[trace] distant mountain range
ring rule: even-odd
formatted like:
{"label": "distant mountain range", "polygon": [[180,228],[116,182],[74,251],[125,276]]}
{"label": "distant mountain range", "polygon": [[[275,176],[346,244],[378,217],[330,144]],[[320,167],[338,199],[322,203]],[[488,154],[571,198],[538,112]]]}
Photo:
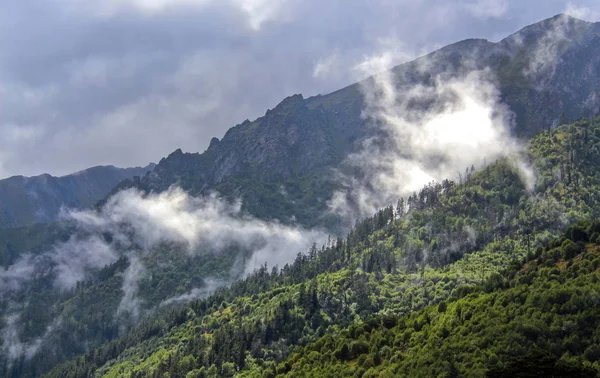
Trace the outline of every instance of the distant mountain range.
{"label": "distant mountain range", "polygon": [[69,175],[57,177],[46,174],[33,177],[15,176],[6,179],[0,180],[0,227],[19,227],[42,222],[48,222],[56,220],[62,207],[78,209],[89,207],[106,197],[115,186],[121,181],[144,175],[153,170],[155,164],[151,164],[145,167],[127,168],[119,168],[112,166],[97,166]]}

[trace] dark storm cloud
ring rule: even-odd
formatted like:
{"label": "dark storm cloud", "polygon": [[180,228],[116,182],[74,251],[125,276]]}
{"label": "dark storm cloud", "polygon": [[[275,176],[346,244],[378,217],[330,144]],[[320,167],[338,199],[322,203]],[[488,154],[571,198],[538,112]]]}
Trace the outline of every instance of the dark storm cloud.
{"label": "dark storm cloud", "polygon": [[496,40],[528,24],[567,10],[579,17],[596,19],[598,8],[593,0],[574,2],[539,0],[523,1],[473,0],[449,1],[435,0],[350,0],[310,1],[290,0],[112,0],[97,2],[79,0],[13,1],[5,0],[0,2],[0,177],[16,174],[66,173],[97,164],[138,165],[157,160],[179,147],[189,151],[202,151],[212,136],[221,136],[225,130],[247,118],[254,119],[287,95],[300,92],[307,96],[330,91],[364,76],[369,67],[355,68],[366,58],[386,53],[392,63],[398,63],[460,39],[478,37]]}

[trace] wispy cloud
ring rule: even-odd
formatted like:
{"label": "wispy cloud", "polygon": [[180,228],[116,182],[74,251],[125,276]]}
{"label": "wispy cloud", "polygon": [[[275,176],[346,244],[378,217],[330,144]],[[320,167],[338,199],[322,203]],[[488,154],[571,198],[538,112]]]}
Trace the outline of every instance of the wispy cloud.
{"label": "wispy cloud", "polygon": [[[75,211],[64,211],[62,219],[74,225],[76,232],[68,241],[59,243],[46,252],[36,256],[24,255],[14,264],[0,271],[0,298],[9,301],[22,290],[26,289],[28,281],[50,277],[54,282],[55,290],[65,291],[74,288],[78,281],[88,280],[94,273],[126,256],[130,264],[121,274],[123,295],[115,313],[115,320],[130,319],[137,320],[154,304],[145,305],[139,295],[139,283],[151,267],[145,266],[144,261],[161,246],[170,253],[181,251],[190,255],[209,254],[216,255],[231,247],[236,247],[247,257],[246,263],[234,264],[228,280],[206,277],[202,287],[194,288],[187,294],[164,300],[163,304],[179,303],[209,295],[217,288],[254,271],[265,263],[282,266],[293,261],[297,254],[308,250],[313,243],[323,243],[326,239],[326,234],[318,230],[309,230],[296,226],[261,220],[243,212],[241,201],[230,203],[215,195],[197,198],[191,196],[179,188],[174,187],[163,193],[146,195],[134,189],[122,191],[112,196],[101,210]],[[18,312],[2,330],[6,335],[3,348],[13,356],[17,354],[34,353],[34,349],[10,347],[18,335]],[[41,343],[47,336],[42,335],[37,343]],[[49,328],[48,334],[55,328]]]}
{"label": "wispy cloud", "polygon": [[161,302],[159,306],[166,306],[174,304],[178,304],[190,302],[194,300],[205,298],[211,295],[218,289],[229,285],[232,281],[219,280],[212,278],[205,279],[201,288],[194,288],[187,293],[177,296],[166,299]]}
{"label": "wispy cloud", "polygon": [[573,17],[590,22],[596,22],[600,21],[600,4],[593,7],[582,5],[572,2],[568,2],[564,13]]}
{"label": "wispy cloud", "polygon": [[[358,176],[342,174],[341,178],[346,184],[346,189],[336,192],[329,204],[331,211],[342,215],[347,219],[368,216],[378,209],[418,190],[430,182],[456,177],[471,165],[481,166],[485,158],[489,161],[505,156],[515,162],[515,168],[521,172],[527,187],[533,188],[533,173],[520,158],[521,146],[510,134],[512,114],[508,108],[500,103],[498,92],[494,85],[494,78],[490,70],[473,70],[466,74],[444,72],[431,77],[428,82],[414,83],[403,82],[402,73],[387,70],[362,83],[365,102],[364,116],[376,131],[376,136],[366,141],[361,151],[349,157],[347,163],[361,172]],[[423,72],[428,73],[431,63],[426,59],[420,61]],[[384,68],[386,59],[371,59],[365,65],[381,64]],[[468,57],[464,69],[469,66]]]}
{"label": "wispy cloud", "polygon": [[44,340],[56,329],[60,326],[60,321],[54,321],[47,327],[44,334],[30,342],[22,342],[19,336],[19,314],[10,314],[4,318],[5,324],[0,333],[3,339],[2,350],[9,360],[14,360],[21,357],[30,358],[34,356],[40,349]]}
{"label": "wispy cloud", "polygon": [[139,281],[145,272],[145,268],[137,256],[129,256],[129,265],[123,274],[124,275],[122,288],[123,292],[123,296],[117,309],[117,316],[121,316],[126,315],[135,320],[139,320],[140,316],[140,311],[141,301],[138,296],[139,288]]}

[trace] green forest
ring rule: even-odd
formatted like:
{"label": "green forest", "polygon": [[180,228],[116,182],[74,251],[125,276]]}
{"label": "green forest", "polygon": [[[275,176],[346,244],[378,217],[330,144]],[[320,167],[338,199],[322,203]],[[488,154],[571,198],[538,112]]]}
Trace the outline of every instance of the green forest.
{"label": "green forest", "polygon": [[[180,306],[162,307],[122,335],[109,320],[92,323],[108,325],[94,331],[98,341],[87,347],[57,339],[57,348],[65,353],[49,354],[11,364],[4,362],[0,371],[7,376],[88,377],[221,377],[328,376],[385,377],[390,376],[487,377],[592,377],[600,375],[600,174],[600,117],[545,131],[530,140],[524,158],[537,174],[535,190],[526,190],[513,161],[499,160],[479,169],[467,168],[461,179],[436,182],[356,223],[346,237],[334,238],[297,256],[294,262],[281,267],[264,265],[261,269],[208,297]],[[106,276],[78,287],[79,292],[67,303],[85,313],[65,318],[77,332],[93,332],[84,322],[88,316],[101,316],[118,287],[116,271],[123,271],[130,263],[125,258],[100,272]],[[188,270],[190,279],[201,274],[197,269],[222,270],[229,264],[226,258],[219,267],[210,262]],[[174,286],[179,282],[167,274],[153,285],[157,288]],[[43,366],[52,366],[73,355],[80,355],[45,372]],[[95,303],[74,302],[94,297]],[[28,313],[32,320],[44,314]],[[186,273],[186,262],[180,264]]]}

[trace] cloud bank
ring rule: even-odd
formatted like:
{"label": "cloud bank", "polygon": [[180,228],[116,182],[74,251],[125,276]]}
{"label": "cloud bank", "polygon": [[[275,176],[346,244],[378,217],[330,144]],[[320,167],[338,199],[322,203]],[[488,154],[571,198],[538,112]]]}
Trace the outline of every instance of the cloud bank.
{"label": "cloud bank", "polygon": [[[230,246],[239,246],[250,251],[252,256],[242,270],[246,275],[268,261],[270,265],[283,265],[293,260],[297,253],[305,251],[315,242],[325,240],[326,236],[322,231],[305,229],[257,219],[241,211],[241,201],[229,203],[215,195],[199,198],[192,197],[179,188],[174,187],[163,193],[146,195],[134,189],[122,191],[112,197],[100,211],[69,211],[62,215],[63,220],[75,223],[79,231],[66,242],[58,244],[49,251],[38,256],[24,255],[14,264],[0,271],[1,296],[20,289],[21,284],[40,275],[53,274],[56,289],[64,290],[71,289],[91,271],[95,271],[115,262],[122,256],[129,256],[130,264],[124,276],[125,286],[132,286],[132,277],[137,277],[144,271],[141,261],[134,253],[144,254],[162,243],[174,243],[185,248],[189,254],[217,254]],[[136,290],[125,289],[126,296]]]}
{"label": "cloud bank", "polygon": [[185,294],[163,300],[160,304],[161,307],[176,304],[186,303],[191,301],[208,297],[214,293],[218,289],[229,285],[231,281],[220,280],[212,278],[206,278],[201,288],[193,288],[192,290]]}
{"label": "cloud bank", "polygon": [[[252,272],[266,263],[271,266],[291,263],[299,252],[306,252],[313,243],[326,241],[326,234],[320,231],[260,220],[242,212],[241,201],[230,203],[215,195],[198,198],[192,197],[179,188],[174,187],[163,193],[146,195],[134,189],[122,191],[111,197],[104,207],[97,211],[65,211],[62,216],[63,220],[74,224],[77,230],[68,241],[56,245],[46,252],[36,256],[24,255],[14,264],[0,270],[0,299],[10,302],[20,291],[26,289],[30,280],[51,278],[54,283],[54,290],[65,291],[74,289],[78,283],[88,279],[105,266],[115,263],[119,258],[126,257],[129,265],[121,274],[123,295],[115,313],[115,322],[124,319],[139,320],[146,310],[143,301],[139,296],[139,283],[144,276],[151,273],[151,267],[145,265],[144,258],[155,252],[156,247],[167,245],[163,253],[174,253],[178,250],[193,256],[198,254],[217,255],[229,247],[237,247],[247,258],[242,266],[233,266],[229,280],[206,278],[203,286],[192,290],[188,294],[164,300],[163,305],[188,301],[207,296],[217,288]],[[32,356],[38,349],[42,342],[59,324],[54,324],[48,329],[47,334],[31,345],[18,342],[18,311],[8,316],[2,332],[4,343],[2,350],[11,358],[20,355]]]}
{"label": "cloud bank", "polygon": [[180,188],[174,187],[165,192],[146,196],[134,189],[122,191],[112,197],[100,212],[74,211],[68,215],[87,231],[102,232],[109,232],[122,242],[127,241],[132,245],[139,246],[143,250],[148,250],[162,242],[173,242],[183,244],[191,254],[200,253],[217,253],[230,246],[237,245],[253,250],[253,258],[257,263],[249,262],[244,270],[248,274],[268,260],[270,264],[285,264],[297,253],[308,249],[314,241],[324,239],[324,234],[316,230],[311,230],[260,220],[242,212],[242,201],[228,203],[215,194],[198,198],[190,196]]}
{"label": "cloud bank", "polygon": [[[404,83],[396,70],[385,70],[386,59],[376,57],[365,62],[359,68],[382,63],[382,72],[361,83],[366,105],[362,114],[376,130],[375,136],[365,141],[361,151],[348,157],[347,165],[359,170],[357,175],[340,174],[346,188],[335,193],[329,204],[331,211],[347,219],[354,219],[369,216],[379,209],[417,191],[430,182],[456,178],[466,169],[474,165],[481,167],[485,160],[492,162],[499,158],[509,158],[520,173],[527,188],[532,190],[535,182],[534,175],[521,158],[522,148],[518,142],[511,137],[512,112],[499,102],[499,95],[494,84],[495,79],[489,70],[472,70],[467,73],[439,73],[429,78],[429,83]],[[434,62],[422,59],[420,69],[427,71]]]}

